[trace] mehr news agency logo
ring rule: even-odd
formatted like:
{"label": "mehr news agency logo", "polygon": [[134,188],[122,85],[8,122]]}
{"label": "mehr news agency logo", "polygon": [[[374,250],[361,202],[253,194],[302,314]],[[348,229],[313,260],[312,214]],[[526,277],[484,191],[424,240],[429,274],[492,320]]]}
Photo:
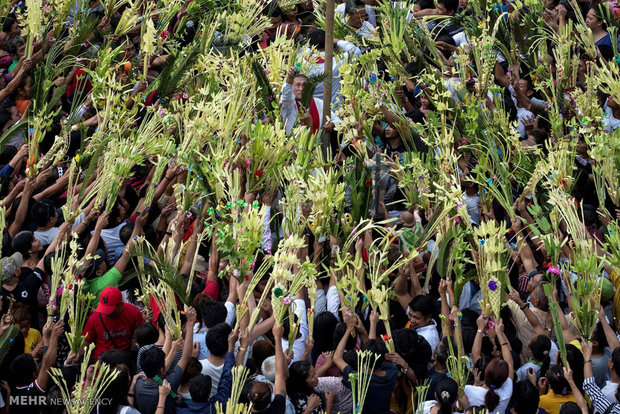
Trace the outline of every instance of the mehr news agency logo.
{"label": "mehr news agency logo", "polygon": [[86,406],[107,405],[112,405],[112,398],[95,398],[73,399],[67,399],[60,397],[49,397],[42,395],[38,396],[16,395],[18,396],[11,395],[9,401],[9,406],[55,406],[82,405]]}

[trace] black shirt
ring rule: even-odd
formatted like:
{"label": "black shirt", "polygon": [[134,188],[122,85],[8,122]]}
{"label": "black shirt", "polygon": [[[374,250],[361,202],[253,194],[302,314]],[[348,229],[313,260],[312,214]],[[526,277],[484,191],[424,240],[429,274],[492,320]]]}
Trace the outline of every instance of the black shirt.
{"label": "black shirt", "polygon": [[36,380],[34,382],[28,385],[14,387],[11,391],[10,401],[6,402],[10,407],[11,414],[31,414],[39,413],[41,409],[46,403],[45,391],[39,386]]}
{"label": "black shirt", "polygon": [[22,273],[15,288],[11,290],[7,290],[3,285],[0,290],[0,296],[2,296],[2,308],[3,312],[7,312],[9,305],[9,298],[11,294],[16,301],[28,305],[31,317],[31,326],[38,330],[38,300],[37,298],[38,292],[43,282],[43,274],[40,269],[36,269],[33,271],[28,268],[22,268]]}

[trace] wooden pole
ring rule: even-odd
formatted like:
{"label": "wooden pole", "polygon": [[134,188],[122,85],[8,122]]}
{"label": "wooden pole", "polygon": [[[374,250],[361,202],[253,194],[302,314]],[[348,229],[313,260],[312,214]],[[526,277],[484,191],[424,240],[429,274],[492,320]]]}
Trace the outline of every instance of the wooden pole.
{"label": "wooden pole", "polygon": [[[325,45],[324,49],[325,53],[324,71],[325,75],[323,93],[323,125],[325,125],[331,114],[332,81],[333,77],[332,73],[333,63],[334,41],[333,41],[335,5],[333,0],[326,0],[326,7],[325,40]],[[323,132],[322,135],[322,148],[324,156],[327,156],[330,145],[329,133]]]}

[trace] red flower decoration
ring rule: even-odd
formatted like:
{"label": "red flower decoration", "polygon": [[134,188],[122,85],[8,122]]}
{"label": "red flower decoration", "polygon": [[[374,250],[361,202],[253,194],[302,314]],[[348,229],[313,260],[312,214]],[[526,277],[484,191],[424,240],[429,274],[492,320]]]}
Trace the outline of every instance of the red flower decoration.
{"label": "red flower decoration", "polygon": [[388,341],[392,339],[388,334],[384,334],[386,335],[382,335],[382,339],[385,341]]}
{"label": "red flower decoration", "polygon": [[259,178],[261,178],[263,175],[263,170],[261,169],[257,169],[259,170],[255,170],[254,175]]}
{"label": "red flower decoration", "polygon": [[370,186],[372,182],[371,179],[369,179],[365,181],[365,186],[368,187]]}

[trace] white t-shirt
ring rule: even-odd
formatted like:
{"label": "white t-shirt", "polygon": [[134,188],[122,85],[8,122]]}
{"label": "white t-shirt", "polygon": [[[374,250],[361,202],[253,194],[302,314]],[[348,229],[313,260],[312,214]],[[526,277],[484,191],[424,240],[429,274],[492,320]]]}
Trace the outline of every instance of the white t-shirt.
{"label": "white t-shirt", "polygon": [[[297,317],[300,324],[299,331],[300,336],[295,340],[292,347],[293,353],[293,357],[290,363],[300,361],[305,351],[305,342],[309,333],[309,328],[307,320],[307,315],[305,303],[303,299],[295,299],[293,303],[289,306],[293,306],[293,310]],[[282,345],[283,349],[285,353],[289,346],[288,339],[282,338]]]}
{"label": "white t-shirt", "polygon": [[601,390],[609,402],[615,403],[616,399],[615,395],[617,391],[618,387],[619,384],[611,381],[607,381],[605,385]]}
{"label": "white t-shirt", "polygon": [[[502,385],[501,387],[495,390],[500,399],[498,406],[491,412],[489,414],[497,413],[498,414],[504,414],[506,410],[513,392],[513,382],[509,377]],[[471,406],[479,406],[484,405],[484,402],[486,394],[489,390],[483,387],[478,386],[466,385],[464,391],[468,399]]]}
{"label": "white t-shirt", "polygon": [[416,331],[419,335],[423,336],[430,345],[432,352],[439,342],[439,335],[437,331],[436,324],[435,320],[431,319],[431,324],[427,326],[421,328],[417,328]]}
{"label": "white t-shirt", "polygon": [[[121,229],[125,226],[126,222],[124,221],[115,227],[106,229],[102,229],[100,236],[104,241],[108,249],[108,252],[115,252],[120,249],[124,249],[124,245],[120,239],[120,233]],[[110,257],[108,263],[113,263],[117,261],[120,256],[118,257]]]}
{"label": "white t-shirt", "polygon": [[[33,233],[35,238],[39,240],[44,247],[52,243],[59,231],[59,227],[53,227],[49,229],[44,231],[34,231]],[[81,213],[76,219],[73,225],[73,229],[74,228],[83,221],[85,217],[84,213]]]}
{"label": "white t-shirt", "polygon": [[211,377],[212,383],[210,396],[214,396],[217,392],[218,387],[220,378],[223,372],[224,362],[222,362],[222,365],[218,366],[214,365],[207,359],[199,361],[202,365],[202,369],[201,374]]}

